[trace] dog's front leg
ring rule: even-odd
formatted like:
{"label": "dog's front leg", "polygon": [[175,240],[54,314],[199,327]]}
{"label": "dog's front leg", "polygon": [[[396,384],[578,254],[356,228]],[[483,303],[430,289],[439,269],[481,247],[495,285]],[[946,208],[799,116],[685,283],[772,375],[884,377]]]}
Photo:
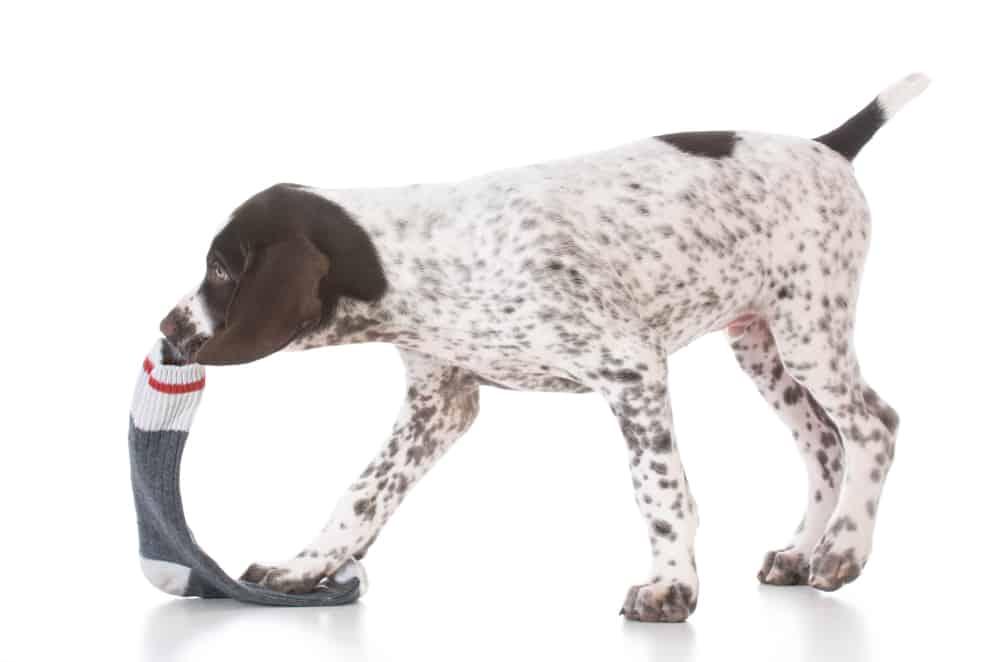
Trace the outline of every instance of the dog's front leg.
{"label": "dog's front leg", "polygon": [[694,540],[697,523],[697,512],[676,444],[667,386],[665,357],[654,354],[637,361],[635,355],[618,361],[600,371],[602,381],[594,385],[605,397],[616,415],[627,444],[636,502],[646,523],[652,554],[652,567],[648,581],[629,589],[621,613],[629,620],[678,622],[686,620],[696,607],[699,588],[694,556]]}
{"label": "dog's front leg", "polygon": [[318,537],[295,558],[278,565],[253,564],[243,575],[244,580],[255,582],[274,590],[291,593],[308,592],[351,560],[361,558],[407,492],[430,468],[471,424],[478,412],[478,381],[473,375],[459,368],[441,364],[423,355],[402,352],[407,371],[408,387],[405,401],[388,442],[338,503],[331,518]]}

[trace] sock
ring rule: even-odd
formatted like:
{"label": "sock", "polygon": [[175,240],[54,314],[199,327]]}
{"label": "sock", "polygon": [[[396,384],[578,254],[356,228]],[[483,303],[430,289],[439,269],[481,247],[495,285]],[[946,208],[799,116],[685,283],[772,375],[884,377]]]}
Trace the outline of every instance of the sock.
{"label": "sock", "polygon": [[172,595],[211,598],[228,597],[255,604],[297,606],[346,604],[358,599],[361,581],[354,577],[342,584],[329,582],[313,593],[297,595],[283,594],[230,578],[196,543],[186,523],[179,487],[180,464],[189,429],[201,398],[205,382],[204,368],[199,365],[165,365],[164,346],[160,339],[147,357],[138,378],[131,409],[129,439],[132,484],[138,525],[140,559],[143,573],[154,586]]}

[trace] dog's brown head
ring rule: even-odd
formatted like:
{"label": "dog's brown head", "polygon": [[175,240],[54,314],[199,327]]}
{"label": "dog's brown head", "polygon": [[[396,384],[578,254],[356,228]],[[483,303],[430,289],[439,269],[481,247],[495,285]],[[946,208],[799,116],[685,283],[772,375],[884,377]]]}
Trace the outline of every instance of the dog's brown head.
{"label": "dog's brown head", "polygon": [[183,299],[162,321],[160,329],[171,345],[187,361],[211,365],[246,363],[280,350],[304,332],[311,331],[330,322],[341,296],[372,302],[384,294],[387,284],[376,250],[366,232],[338,205],[304,188],[280,183],[252,197],[234,211],[228,223],[215,237],[208,252],[206,274],[199,287]]}

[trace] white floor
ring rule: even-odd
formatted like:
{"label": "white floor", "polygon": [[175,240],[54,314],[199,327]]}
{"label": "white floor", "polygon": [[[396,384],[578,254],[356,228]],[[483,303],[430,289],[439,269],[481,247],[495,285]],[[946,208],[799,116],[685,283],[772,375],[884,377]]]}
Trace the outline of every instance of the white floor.
{"label": "white floor", "polygon": [[[748,582],[721,604],[707,605],[689,625],[656,625],[625,623],[615,617],[614,610],[596,600],[596,590],[574,595],[572,586],[556,586],[557,595],[535,587],[511,586],[420,597],[412,594],[390,605],[366,604],[341,609],[268,611],[229,604],[169,603],[145,610],[138,645],[143,660],[208,660],[224,652],[231,659],[378,659],[581,659],[718,660],[733,659],[864,660],[887,659],[886,653],[954,653],[939,625],[922,630],[896,614],[854,606],[851,601],[826,598],[808,591],[759,589]],[[908,611],[909,617],[922,617],[920,609]]]}
{"label": "white floor", "polygon": [[508,660],[512,659],[657,660],[798,660],[995,659],[988,613],[967,607],[970,596],[952,590],[942,578],[925,585],[886,586],[888,573],[872,571],[871,580],[832,598],[806,589],[758,588],[751,579],[733,584],[707,580],[702,605],[690,623],[678,625],[627,624],[616,617],[618,586],[601,575],[578,582],[558,571],[548,583],[510,581],[512,573],[498,573],[502,580],[454,578],[434,584],[416,581],[374,588],[361,605],[324,609],[274,609],[250,607],[226,601],[173,600],[138,591],[95,602],[92,595],[71,595],[73,581],[50,587],[54,602],[20,604],[19,615],[33,614],[36,627],[8,629],[0,659],[86,659],[99,652],[103,659],[174,661],[224,660]]}

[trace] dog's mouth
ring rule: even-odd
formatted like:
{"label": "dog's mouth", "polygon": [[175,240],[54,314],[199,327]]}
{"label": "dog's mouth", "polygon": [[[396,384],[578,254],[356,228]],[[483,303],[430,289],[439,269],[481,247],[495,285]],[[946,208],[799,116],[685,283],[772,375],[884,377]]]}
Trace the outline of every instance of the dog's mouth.
{"label": "dog's mouth", "polygon": [[201,334],[197,334],[189,338],[183,340],[166,337],[163,346],[163,363],[169,365],[184,365],[194,362],[198,352],[208,340],[208,336]]}

